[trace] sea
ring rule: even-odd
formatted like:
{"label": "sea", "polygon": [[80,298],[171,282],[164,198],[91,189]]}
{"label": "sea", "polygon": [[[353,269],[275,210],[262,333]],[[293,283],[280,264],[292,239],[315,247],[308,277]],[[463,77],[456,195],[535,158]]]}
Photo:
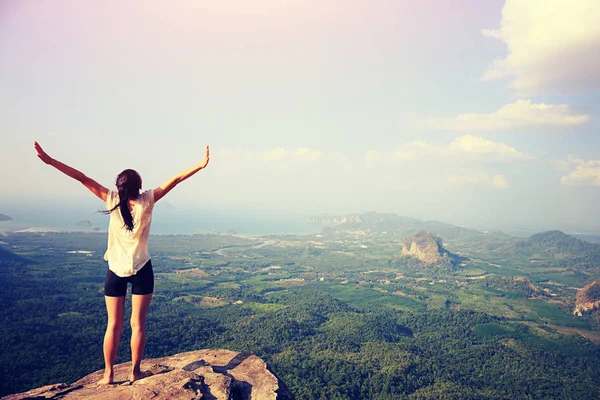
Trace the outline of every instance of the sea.
{"label": "sea", "polygon": [[[203,208],[188,206],[174,207],[170,205],[162,207],[156,206],[153,215],[151,234],[193,234],[216,233],[234,233],[242,235],[304,235],[318,233],[323,229],[320,225],[310,224],[304,221],[311,215],[299,212],[265,209]],[[20,207],[16,205],[3,205],[0,209],[1,213],[14,219],[10,221],[0,221],[0,233],[12,232],[25,230],[41,232],[46,231],[91,231],[106,232],[110,218],[92,207],[72,205],[68,207],[59,206],[42,208]]]}

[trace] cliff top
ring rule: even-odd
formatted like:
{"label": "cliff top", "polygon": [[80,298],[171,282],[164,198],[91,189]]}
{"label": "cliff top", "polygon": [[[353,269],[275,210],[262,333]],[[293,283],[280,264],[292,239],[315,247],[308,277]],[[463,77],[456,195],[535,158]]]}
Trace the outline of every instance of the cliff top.
{"label": "cliff top", "polygon": [[289,391],[268,368],[263,360],[254,355],[226,350],[199,350],[166,357],[146,360],[142,361],[142,370],[147,376],[133,383],[127,382],[127,376],[131,368],[130,362],[115,366],[115,383],[108,385],[96,384],[102,378],[103,370],[97,371],[69,385],[62,383],[42,387],[23,393],[6,396],[2,400],[47,399],[63,399],[67,400],[82,399],[100,400],[137,399],[200,399],[223,400],[282,400],[293,399],[293,395]]}

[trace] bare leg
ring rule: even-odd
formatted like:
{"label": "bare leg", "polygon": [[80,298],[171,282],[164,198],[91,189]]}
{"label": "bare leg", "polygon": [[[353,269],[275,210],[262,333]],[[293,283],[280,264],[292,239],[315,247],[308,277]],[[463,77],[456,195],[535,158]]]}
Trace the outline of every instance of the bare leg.
{"label": "bare leg", "polygon": [[113,297],[105,296],[105,300],[107,309],[108,319],[107,327],[104,339],[104,345],[103,345],[105,364],[105,371],[103,379],[98,383],[105,384],[109,384],[113,382],[114,377],[114,373],[113,369],[118,350],[123,323],[123,316],[125,297]]}
{"label": "bare leg", "polygon": [[152,298],[152,294],[146,295],[132,295],[132,303],[131,326],[132,333],[131,340],[132,370],[130,378],[130,382],[133,382],[143,377],[140,367],[146,341],[146,316]]}

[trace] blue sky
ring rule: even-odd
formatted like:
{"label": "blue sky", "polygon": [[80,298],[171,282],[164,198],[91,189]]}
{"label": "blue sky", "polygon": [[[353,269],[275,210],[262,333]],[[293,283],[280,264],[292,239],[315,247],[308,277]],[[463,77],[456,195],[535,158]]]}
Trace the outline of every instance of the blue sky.
{"label": "blue sky", "polygon": [[421,2],[381,0],[368,2],[265,0],[251,2],[227,0],[102,2],[7,0],[0,2],[0,185],[0,207],[28,196],[49,203],[76,201],[96,209],[98,203],[83,188],[37,160],[31,143],[39,140],[48,153],[110,187],[119,171],[133,167],[143,175],[145,188],[154,188],[176,173],[198,162],[207,143],[212,149],[210,167],[170,193],[167,201],[177,207],[192,206],[204,209],[285,210],[308,214],[382,211],[482,228],[520,228],[600,231],[597,204],[600,192],[600,140],[598,134],[600,107],[600,4],[593,0],[462,1],[430,0]]}

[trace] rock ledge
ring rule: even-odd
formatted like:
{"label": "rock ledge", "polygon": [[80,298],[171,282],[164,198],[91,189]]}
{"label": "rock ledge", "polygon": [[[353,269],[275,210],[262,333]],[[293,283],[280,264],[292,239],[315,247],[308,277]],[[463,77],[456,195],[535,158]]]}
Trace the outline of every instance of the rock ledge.
{"label": "rock ledge", "polygon": [[115,384],[98,386],[97,382],[102,378],[103,370],[97,371],[69,385],[62,383],[42,387],[23,393],[6,396],[3,400],[63,399],[67,400],[78,399],[104,400],[131,399],[192,399],[215,400],[286,400],[294,398],[292,394],[268,368],[263,360],[254,355],[226,350],[199,350],[162,358],[150,359],[142,361],[142,369],[148,376],[131,384],[126,380],[131,367],[130,363],[115,365]]}

